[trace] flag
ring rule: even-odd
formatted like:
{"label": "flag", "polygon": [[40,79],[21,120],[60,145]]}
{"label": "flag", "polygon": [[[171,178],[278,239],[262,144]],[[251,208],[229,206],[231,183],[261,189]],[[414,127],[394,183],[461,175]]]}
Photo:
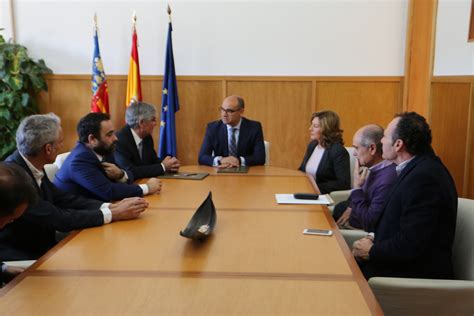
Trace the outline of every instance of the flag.
{"label": "flag", "polygon": [[94,36],[94,49],[92,67],[92,93],[91,112],[96,112],[109,113],[108,88],[103,65],[100,53],[98,38],[97,28],[96,26]]}
{"label": "flag", "polygon": [[131,100],[142,101],[141,84],[139,64],[138,48],[137,41],[137,36],[136,29],[134,23],[133,28],[132,45],[131,56],[129,66],[129,70],[127,83],[126,106],[130,104]]}
{"label": "flag", "polygon": [[162,101],[162,106],[160,126],[160,138],[158,156],[162,159],[167,156],[176,156],[177,154],[175,119],[175,114],[179,109],[179,104],[177,87],[172,44],[172,25],[170,20],[168,31],[166,55],[164,76],[163,80]]}

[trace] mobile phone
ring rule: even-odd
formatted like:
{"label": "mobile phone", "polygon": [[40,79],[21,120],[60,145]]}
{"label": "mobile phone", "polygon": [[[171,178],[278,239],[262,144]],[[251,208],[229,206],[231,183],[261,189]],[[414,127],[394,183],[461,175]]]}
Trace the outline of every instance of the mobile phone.
{"label": "mobile phone", "polygon": [[315,200],[316,200],[320,197],[319,196],[318,194],[310,193],[294,193],[294,195],[293,195],[295,199]]}
{"label": "mobile phone", "polygon": [[314,229],[304,229],[303,232],[303,234],[310,235],[315,235],[328,236],[332,236],[333,232],[332,230],[328,230]]}

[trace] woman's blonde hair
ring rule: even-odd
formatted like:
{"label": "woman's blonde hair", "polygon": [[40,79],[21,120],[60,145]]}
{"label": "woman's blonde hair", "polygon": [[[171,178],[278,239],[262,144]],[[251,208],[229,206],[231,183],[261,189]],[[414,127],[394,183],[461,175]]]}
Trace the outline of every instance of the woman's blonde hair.
{"label": "woman's blonde hair", "polygon": [[327,147],[335,143],[339,143],[342,145],[344,144],[342,136],[343,131],[340,127],[340,121],[339,116],[335,112],[328,110],[324,110],[313,113],[311,117],[311,123],[316,116],[319,120],[321,131],[321,138],[319,142],[322,147]]}

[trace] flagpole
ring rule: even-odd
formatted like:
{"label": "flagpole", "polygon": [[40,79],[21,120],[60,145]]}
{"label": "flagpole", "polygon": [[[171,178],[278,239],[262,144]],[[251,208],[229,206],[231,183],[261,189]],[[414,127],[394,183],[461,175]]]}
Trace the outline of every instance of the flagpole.
{"label": "flagpole", "polygon": [[170,6],[168,2],[167,12],[169,17],[169,23],[173,22],[172,21],[171,15],[172,11]]}
{"label": "flagpole", "polygon": [[98,34],[98,21],[97,14],[95,11],[94,15],[94,19],[93,17],[94,23],[94,32],[97,32]]}
{"label": "flagpole", "polygon": [[133,11],[132,20],[132,34],[136,29],[136,22],[137,20],[136,11]]}

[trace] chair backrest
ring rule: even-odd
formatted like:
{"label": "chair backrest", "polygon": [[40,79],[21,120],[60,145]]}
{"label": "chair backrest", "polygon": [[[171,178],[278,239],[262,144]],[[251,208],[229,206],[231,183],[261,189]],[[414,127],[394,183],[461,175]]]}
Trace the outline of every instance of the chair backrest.
{"label": "chair backrest", "polygon": [[71,152],[64,152],[66,153],[59,154],[56,158],[54,165],[56,165],[58,169],[60,169],[62,165],[70,153]]}
{"label": "chair backrest", "polygon": [[352,147],[345,147],[348,152],[350,157],[350,169],[351,181],[351,185],[352,187],[353,179],[353,173],[355,166],[356,157],[353,154],[355,149]]}
{"label": "chair backrest", "polygon": [[265,151],[265,164],[267,167],[270,163],[270,142],[266,141],[264,141]]}
{"label": "chair backrest", "polygon": [[55,164],[47,164],[45,165],[44,166],[45,172],[49,180],[52,181],[54,180],[55,175],[59,169]]}
{"label": "chair backrest", "polygon": [[457,219],[455,235],[453,246],[453,255],[452,259],[455,278],[461,280],[469,280],[474,281],[474,205],[474,200],[461,198],[458,198],[458,202]]}

